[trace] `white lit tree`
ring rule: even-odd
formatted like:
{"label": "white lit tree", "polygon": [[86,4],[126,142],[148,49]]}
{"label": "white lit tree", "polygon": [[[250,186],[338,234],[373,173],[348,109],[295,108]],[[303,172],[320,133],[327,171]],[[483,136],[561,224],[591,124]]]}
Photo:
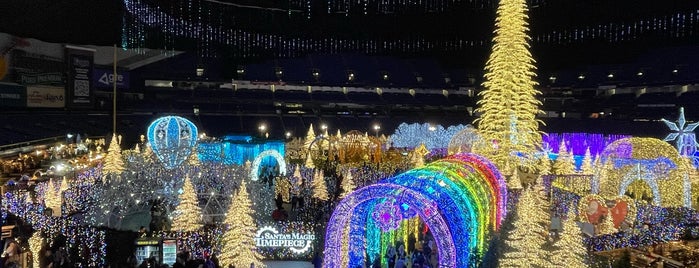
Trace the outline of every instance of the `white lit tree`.
{"label": "white lit tree", "polygon": [[104,165],[102,169],[103,174],[107,175],[108,174],[112,174],[116,176],[120,175],[125,169],[120,146],[116,134],[113,134],[108,150],[107,154],[104,160]]}
{"label": "white lit tree", "polygon": [[179,196],[180,201],[175,210],[172,222],[172,230],[179,231],[189,232],[198,230],[203,227],[201,208],[199,206],[197,194],[193,185],[189,177],[186,177],[183,185],[182,192]]}
{"label": "white lit tree", "polygon": [[340,197],[341,198],[343,198],[350,194],[355,189],[355,185],[353,181],[353,177],[352,176],[351,171],[348,170],[345,175],[341,183],[341,187],[342,191]]}
{"label": "white lit tree", "polygon": [[60,214],[61,204],[61,199],[59,195],[55,189],[55,185],[53,179],[51,178],[47,183],[44,193],[44,203],[46,208],[51,208],[53,211],[54,215]]}
{"label": "white lit tree", "polygon": [[310,126],[305,138],[304,142],[304,146],[303,151],[306,152],[310,150],[310,147],[316,138],[316,136],[314,132],[313,126],[311,123]]}
{"label": "white lit tree", "polygon": [[551,253],[551,264],[556,267],[584,268],[589,266],[586,263],[588,253],[583,242],[583,238],[581,229],[575,221],[575,214],[573,209],[570,209],[565,220],[563,220],[562,225],[563,229],[558,240],[553,245],[554,250]]}
{"label": "white lit tree", "polygon": [[546,267],[549,265],[545,258],[540,257],[548,254],[541,248],[546,244],[546,240],[542,232],[547,232],[532,214],[539,209],[535,203],[533,189],[526,189],[522,194],[516,206],[515,217],[513,223],[513,229],[507,233],[504,241],[506,246],[505,252],[499,261],[499,267]]}
{"label": "white lit tree", "polygon": [[307,155],[307,157],[304,164],[305,167],[311,169],[315,168],[315,166],[311,155],[313,154],[309,152]]}
{"label": "white lit tree", "polygon": [[327,188],[324,177],[324,172],[321,170],[315,172],[313,180],[313,197],[318,199],[322,201],[327,201],[329,198]]}
{"label": "white lit tree", "polygon": [[227,267],[230,265],[237,267],[250,267],[253,263],[256,268],[262,268],[266,266],[261,262],[262,256],[257,250],[254,238],[257,228],[256,223],[252,216],[253,212],[251,203],[244,180],[237,194],[232,201],[225,218],[224,223],[228,228],[223,235],[222,240],[222,247],[221,254],[219,258],[222,267]]}
{"label": "white lit tree", "polygon": [[554,163],[555,175],[566,175],[575,174],[575,166],[572,155],[568,153],[565,145],[565,141],[561,141],[559,148],[558,156]]}
{"label": "white lit tree", "polygon": [[588,147],[584,156],[581,167],[580,172],[585,175],[591,175],[594,173],[592,161],[592,158],[589,147]]}
{"label": "white lit tree", "polygon": [[512,153],[517,152],[522,153],[531,157],[542,140],[539,128],[543,123],[535,117],[544,112],[540,110],[541,103],[536,97],[542,93],[535,88],[535,62],[529,50],[528,8],[525,0],[501,0],[496,12],[495,31],[492,50],[485,67],[485,81],[483,85],[485,89],[479,93],[481,98],[477,103],[476,113],[480,114],[479,118],[475,121],[484,140],[490,142],[493,146],[483,146],[482,152],[476,152],[489,158],[499,167],[503,167],[506,161],[520,162]]}

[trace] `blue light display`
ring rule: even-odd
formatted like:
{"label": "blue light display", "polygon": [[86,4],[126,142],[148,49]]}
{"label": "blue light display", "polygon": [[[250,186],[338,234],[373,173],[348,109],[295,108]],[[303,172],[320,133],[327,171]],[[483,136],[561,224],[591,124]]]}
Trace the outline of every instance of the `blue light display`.
{"label": "blue light display", "polygon": [[[283,156],[285,155],[285,142],[278,140],[258,139],[251,136],[243,135],[233,135],[223,137],[221,141],[201,142],[197,148],[199,155],[199,159],[203,162],[214,162],[218,163],[243,165],[248,161],[253,162],[255,158],[264,151],[272,150],[276,151]],[[260,166],[279,166],[275,158],[270,156],[262,159]]]}

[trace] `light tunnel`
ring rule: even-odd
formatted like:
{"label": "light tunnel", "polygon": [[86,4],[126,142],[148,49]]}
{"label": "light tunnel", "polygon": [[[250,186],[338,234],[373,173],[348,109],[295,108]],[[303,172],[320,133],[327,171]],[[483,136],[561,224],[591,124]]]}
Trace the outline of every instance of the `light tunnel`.
{"label": "light tunnel", "polygon": [[[404,222],[419,217],[431,231],[437,246],[436,251],[438,255],[439,267],[466,267],[473,259],[472,253],[483,253],[490,238],[490,233],[498,228],[505,214],[507,192],[505,180],[493,164],[483,157],[473,154],[457,154],[384,180],[376,184],[358,189],[347,196],[337,206],[330,219],[326,232],[324,267],[356,267],[364,264],[368,255],[382,255],[382,251],[376,247],[385,248],[387,242],[382,239],[382,229],[376,221],[376,211],[382,212],[387,207],[398,215],[388,216],[389,220]],[[401,213],[402,210],[410,210],[408,214]]]}

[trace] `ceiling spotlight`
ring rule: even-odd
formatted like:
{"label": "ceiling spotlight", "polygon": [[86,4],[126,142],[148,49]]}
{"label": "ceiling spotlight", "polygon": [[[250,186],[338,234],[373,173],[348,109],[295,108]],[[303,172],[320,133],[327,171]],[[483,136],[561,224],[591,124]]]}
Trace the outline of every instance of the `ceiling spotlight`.
{"label": "ceiling spotlight", "polygon": [[612,73],[610,73],[606,76],[611,79],[612,78],[614,78],[614,74]]}
{"label": "ceiling spotlight", "polygon": [[584,80],[585,78],[586,77],[582,74],[581,73],[578,77],[579,80]]}
{"label": "ceiling spotlight", "polygon": [[551,83],[555,83],[557,79],[557,77],[555,76],[550,76],[549,79]]}
{"label": "ceiling spotlight", "polygon": [[673,74],[677,74],[678,73],[678,69],[673,69],[672,72]]}
{"label": "ceiling spotlight", "polygon": [[637,74],[637,76],[642,76],[645,74],[641,71],[640,70]]}

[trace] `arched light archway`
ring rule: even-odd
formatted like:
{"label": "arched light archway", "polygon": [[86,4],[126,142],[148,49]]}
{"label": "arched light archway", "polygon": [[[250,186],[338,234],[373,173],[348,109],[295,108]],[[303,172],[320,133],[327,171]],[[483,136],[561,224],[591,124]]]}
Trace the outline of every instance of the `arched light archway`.
{"label": "arched light archway", "polygon": [[286,164],[284,159],[282,155],[276,150],[267,150],[260,153],[254,160],[251,166],[250,172],[249,176],[250,180],[255,181],[259,180],[259,170],[261,162],[263,159],[269,156],[273,157],[279,165],[279,169],[280,175],[285,175],[287,171]]}
{"label": "arched light archway", "polygon": [[[439,267],[467,267],[472,259],[472,252],[482,252],[487,244],[490,232],[498,229],[505,212],[507,190],[505,182],[497,169],[486,159],[474,154],[458,154],[447,158],[384,180],[377,184],[358,189],[340,202],[331,216],[326,234],[324,267],[353,267],[364,263],[368,244],[372,243],[369,230],[377,228],[369,215],[376,209],[389,202],[393,202],[400,206],[408,206],[422,219],[431,231],[437,245],[437,251],[439,258]],[[398,214],[397,220],[405,220]]]}

